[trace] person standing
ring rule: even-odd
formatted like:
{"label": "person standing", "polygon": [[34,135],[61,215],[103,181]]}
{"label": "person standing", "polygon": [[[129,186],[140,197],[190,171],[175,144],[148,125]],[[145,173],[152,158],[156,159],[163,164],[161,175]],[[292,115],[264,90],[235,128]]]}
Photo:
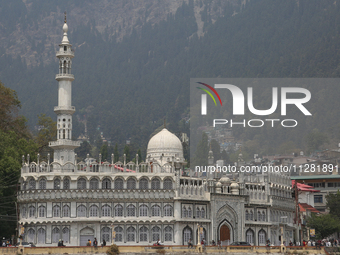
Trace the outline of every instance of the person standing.
{"label": "person standing", "polygon": [[98,239],[94,238],[93,246],[96,248],[97,248],[98,244],[97,240]]}
{"label": "person standing", "polygon": [[104,238],[103,240],[102,247],[106,246],[106,242]]}

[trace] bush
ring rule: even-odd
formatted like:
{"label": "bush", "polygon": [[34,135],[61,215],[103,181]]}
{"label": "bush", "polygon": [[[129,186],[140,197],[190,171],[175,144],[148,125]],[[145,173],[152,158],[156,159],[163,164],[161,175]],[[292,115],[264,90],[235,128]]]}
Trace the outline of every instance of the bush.
{"label": "bush", "polygon": [[106,253],[108,254],[106,255],[115,255],[119,254],[119,250],[117,245],[113,244],[112,244],[108,249]]}

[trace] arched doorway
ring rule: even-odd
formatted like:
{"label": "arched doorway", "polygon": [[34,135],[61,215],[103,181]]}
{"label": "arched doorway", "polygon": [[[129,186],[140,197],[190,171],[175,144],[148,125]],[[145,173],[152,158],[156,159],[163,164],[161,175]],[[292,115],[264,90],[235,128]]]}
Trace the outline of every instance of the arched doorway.
{"label": "arched doorway", "polygon": [[80,246],[86,246],[89,239],[90,240],[91,240],[92,245],[93,244],[94,236],[94,230],[88,227],[85,228],[80,231]]}
{"label": "arched doorway", "polygon": [[220,228],[220,240],[222,245],[229,245],[231,242],[231,235],[229,227],[226,225],[222,225]]}

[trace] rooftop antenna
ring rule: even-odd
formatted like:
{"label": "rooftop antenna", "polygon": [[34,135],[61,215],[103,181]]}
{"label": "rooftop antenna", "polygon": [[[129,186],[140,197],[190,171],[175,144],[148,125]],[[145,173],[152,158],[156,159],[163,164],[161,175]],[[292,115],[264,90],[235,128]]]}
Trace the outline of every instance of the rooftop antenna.
{"label": "rooftop antenna", "polygon": [[67,14],[65,10],[64,15],[64,23],[68,23],[67,22],[66,14]]}

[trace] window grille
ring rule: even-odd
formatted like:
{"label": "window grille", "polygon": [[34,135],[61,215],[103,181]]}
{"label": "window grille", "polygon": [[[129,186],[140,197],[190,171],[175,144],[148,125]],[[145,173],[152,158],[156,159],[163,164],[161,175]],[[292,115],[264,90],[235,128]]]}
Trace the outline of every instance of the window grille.
{"label": "window grille", "polygon": [[89,214],[91,214],[88,216],[93,217],[98,217],[98,207],[96,205],[92,205],[90,208]]}
{"label": "window grille", "polygon": [[160,240],[161,232],[159,227],[156,226],[152,228],[152,241],[156,242],[156,241]]}
{"label": "window grille", "polygon": [[80,205],[79,207],[78,205],[77,212],[77,217],[86,217],[86,207],[84,205]]}
{"label": "window grille", "polygon": [[46,180],[47,179],[43,178],[39,180],[39,189],[46,189]]}
{"label": "window grille", "polygon": [[67,178],[63,180],[63,189],[67,190],[70,189],[70,180]]}
{"label": "window grille", "polygon": [[45,242],[46,233],[45,235],[45,229],[41,228],[38,229],[37,238],[37,243],[40,244],[45,244],[46,240]]}
{"label": "window grille", "polygon": [[127,189],[136,189],[136,180],[133,178],[129,178],[127,181]]}
{"label": "window grille", "polygon": [[111,207],[109,205],[106,205],[102,206],[102,216],[105,217],[110,217],[111,215]]}
{"label": "window grille", "polygon": [[121,178],[117,178],[114,183],[115,185],[115,189],[121,190],[122,188],[123,190],[123,180]]}
{"label": "window grille", "polygon": [[29,181],[29,189],[32,190],[36,189],[36,182],[32,177]]}
{"label": "window grille", "polygon": [[111,180],[108,178],[104,178],[102,182],[102,189],[111,189]]}
{"label": "window grille", "polygon": [[35,207],[34,206],[30,206],[29,209],[29,215],[30,219],[31,217],[35,217]]}
{"label": "window grille", "polygon": [[173,189],[172,184],[173,184],[171,179],[169,178],[168,178],[164,180],[163,187],[165,190],[169,190]]}
{"label": "window grille", "polygon": [[127,242],[134,242],[135,240],[135,228],[130,226],[130,227],[127,228]]}
{"label": "window grille", "polygon": [[139,211],[140,211],[139,215],[140,217],[144,217],[148,216],[148,208],[145,204],[141,204],[143,205],[140,205]]}
{"label": "window grille", "polygon": [[130,217],[134,217],[135,215],[135,206],[131,204],[127,206],[127,216]]}
{"label": "window grille", "polygon": [[45,206],[41,206],[38,208],[39,216],[40,217],[45,217],[46,211],[46,210]]}
{"label": "window grille", "polygon": [[64,227],[62,231],[62,239],[64,242],[65,243],[69,243],[69,241],[70,231],[68,227]]}
{"label": "window grille", "polygon": [[70,217],[70,207],[68,205],[64,205],[63,208],[63,217]]}
{"label": "window grille", "polygon": [[60,189],[60,179],[58,178],[57,177],[54,181],[54,189]]}
{"label": "window grille", "polygon": [[56,227],[54,229],[53,227],[52,234],[52,243],[58,243],[58,242],[60,238],[60,229]]}
{"label": "window grille", "polygon": [[165,205],[164,208],[164,216],[167,217],[171,217],[173,216],[173,212],[172,207],[171,205]]}
{"label": "window grille", "polygon": [[77,185],[77,189],[86,189],[86,182],[85,178],[80,178],[79,180],[78,178]]}
{"label": "window grille", "polygon": [[148,180],[145,178],[141,178],[139,181],[139,189],[143,190],[147,190],[148,188]]}
{"label": "window grille", "polygon": [[60,206],[59,205],[55,205],[53,208],[53,217],[60,217]]}
{"label": "window grille", "polygon": [[161,216],[160,213],[160,207],[158,205],[154,205],[153,207],[152,205],[152,216],[156,216],[157,217]]}
{"label": "window grille", "polygon": [[98,180],[96,178],[92,178],[90,181],[90,189],[93,190],[99,189],[97,188],[99,187]]}
{"label": "window grille", "polygon": [[160,180],[158,178],[154,178],[151,183],[151,189],[156,189],[154,190],[160,189]]}
{"label": "window grille", "polygon": [[148,228],[144,226],[140,228],[140,242],[147,242],[148,240]]}
{"label": "window grille", "polygon": [[115,217],[122,217],[123,215],[123,206],[122,205],[118,205],[116,206],[115,207]]}
{"label": "window grille", "polygon": [[165,227],[164,232],[165,241],[172,241],[173,237],[172,239],[172,234],[173,232],[171,227],[170,226],[166,226],[168,227]]}
{"label": "window grille", "polygon": [[115,242],[122,242],[123,240],[123,228],[121,227],[118,227],[114,228],[114,229],[116,233],[115,240]]}

